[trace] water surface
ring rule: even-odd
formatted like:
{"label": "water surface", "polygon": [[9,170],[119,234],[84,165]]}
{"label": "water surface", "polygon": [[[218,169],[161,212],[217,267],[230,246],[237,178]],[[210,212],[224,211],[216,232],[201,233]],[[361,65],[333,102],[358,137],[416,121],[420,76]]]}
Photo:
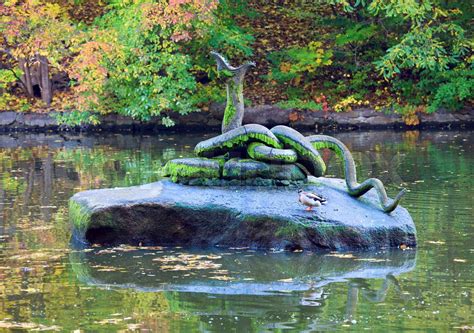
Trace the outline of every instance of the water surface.
{"label": "water surface", "polygon": [[[168,159],[192,155],[194,144],[210,135],[193,134],[159,135],[98,134],[94,135],[16,134],[0,136],[0,331],[14,328],[97,331],[134,330],[169,332],[207,331],[216,332],[272,332],[345,330],[362,331],[452,331],[474,328],[474,245],[473,241],[474,135],[470,132],[383,132],[335,133],[354,153],[360,178],[379,177],[387,184],[389,193],[393,196],[401,185],[410,189],[402,203],[411,213],[418,228],[418,249],[383,250],[366,253],[278,253],[241,248],[212,250],[130,246],[78,249],[71,246],[68,223],[67,200],[76,192],[86,189],[134,185],[159,180],[159,167]],[[341,176],[340,163],[328,152],[324,152],[330,176]]]}

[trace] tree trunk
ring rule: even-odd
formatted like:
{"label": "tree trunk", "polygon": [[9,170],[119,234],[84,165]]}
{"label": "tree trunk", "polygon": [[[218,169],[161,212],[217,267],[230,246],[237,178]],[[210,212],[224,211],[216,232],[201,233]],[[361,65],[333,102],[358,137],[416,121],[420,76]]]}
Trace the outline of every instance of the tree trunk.
{"label": "tree trunk", "polygon": [[49,64],[47,58],[43,56],[38,56],[39,64],[39,82],[41,93],[41,99],[48,105],[46,106],[50,106],[52,99],[52,84],[51,80],[49,76]]}
{"label": "tree trunk", "polygon": [[28,62],[24,58],[20,58],[22,59],[19,59],[19,66],[23,73],[21,80],[26,92],[29,97],[33,97],[34,95],[32,82],[31,77],[30,68]]}

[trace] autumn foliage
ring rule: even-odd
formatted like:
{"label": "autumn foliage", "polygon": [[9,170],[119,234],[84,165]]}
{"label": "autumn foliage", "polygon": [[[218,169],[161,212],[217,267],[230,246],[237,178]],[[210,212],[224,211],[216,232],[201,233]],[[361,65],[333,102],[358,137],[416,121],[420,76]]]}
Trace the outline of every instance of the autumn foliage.
{"label": "autumn foliage", "polygon": [[157,116],[166,126],[171,126],[176,113],[185,114],[205,107],[210,101],[223,101],[223,88],[217,85],[215,65],[209,57],[209,51],[218,50],[237,62],[252,58],[259,64],[249,75],[246,83],[252,86],[245,94],[254,103],[276,104],[295,110],[304,109],[340,112],[369,105],[386,111],[401,113],[408,123],[416,123],[416,112],[433,112],[441,108],[456,110],[472,103],[473,65],[471,34],[469,27],[470,7],[459,1],[445,2],[436,0],[414,1],[359,1],[333,0],[301,2],[281,0],[260,1],[246,0],[78,0],[7,0],[0,3],[0,110],[41,111],[57,110],[66,111],[58,120],[71,124],[99,121],[97,115],[112,112],[144,120]]}

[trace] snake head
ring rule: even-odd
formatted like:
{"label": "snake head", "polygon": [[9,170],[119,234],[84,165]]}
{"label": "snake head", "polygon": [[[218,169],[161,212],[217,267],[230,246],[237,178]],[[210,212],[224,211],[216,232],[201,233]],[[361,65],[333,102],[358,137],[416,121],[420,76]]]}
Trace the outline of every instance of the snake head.
{"label": "snake head", "polygon": [[245,73],[250,67],[256,67],[256,63],[254,62],[247,62],[241,66],[235,67],[229,64],[229,63],[226,58],[219,53],[214,51],[209,52],[215,59],[217,63],[217,71],[226,70],[232,73],[233,75]]}

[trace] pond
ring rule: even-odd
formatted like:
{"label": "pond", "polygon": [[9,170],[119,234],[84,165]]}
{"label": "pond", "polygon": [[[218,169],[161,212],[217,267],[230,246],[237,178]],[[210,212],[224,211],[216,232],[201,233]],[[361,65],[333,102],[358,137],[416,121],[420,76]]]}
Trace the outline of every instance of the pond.
{"label": "pond", "polygon": [[[0,135],[0,329],[20,329],[74,331],[144,330],[164,332],[197,331],[220,332],[306,332],[339,330],[370,331],[446,331],[474,329],[474,195],[474,133],[469,131],[419,132],[373,131],[334,134],[354,152],[360,179],[373,176],[381,178],[388,186],[389,194],[394,195],[400,186],[410,189],[401,204],[411,212],[418,229],[418,249],[381,250],[368,253],[358,252],[291,253],[253,250],[242,248],[208,250],[162,247],[120,246],[113,248],[94,247],[83,249],[71,245],[67,205],[69,197],[80,190],[140,184],[159,180],[159,167],[168,159],[190,156],[196,143],[215,134],[155,134],[143,135],[121,134],[22,134]],[[323,152],[330,176],[341,177],[341,164],[328,152]]]}

